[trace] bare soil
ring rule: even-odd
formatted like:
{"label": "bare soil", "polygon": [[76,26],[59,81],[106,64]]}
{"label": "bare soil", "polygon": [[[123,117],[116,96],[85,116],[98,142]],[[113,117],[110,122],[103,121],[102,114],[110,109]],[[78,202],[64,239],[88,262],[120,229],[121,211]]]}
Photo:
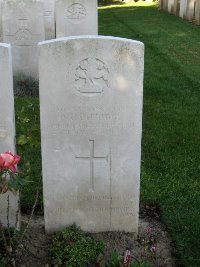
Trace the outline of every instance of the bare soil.
{"label": "bare soil", "polygon": [[[109,259],[110,255],[113,251],[117,251],[122,256],[127,248],[131,251],[131,255],[134,260],[139,262],[146,261],[153,267],[174,267],[178,266],[175,256],[173,244],[168,233],[167,232],[165,227],[160,220],[159,213],[153,205],[151,206],[147,206],[141,210],[139,224],[139,233],[137,237],[133,233],[115,232],[109,232],[93,234],[94,237],[104,241],[105,245],[105,251],[103,256],[105,260]],[[29,229],[26,234],[23,244],[17,253],[16,266],[19,267],[49,267],[54,266],[48,252],[48,248],[51,242],[52,236],[45,234],[44,227],[44,221],[42,216],[35,216],[32,221]],[[145,251],[144,246],[144,240],[147,236],[146,229],[150,226],[153,230],[153,235],[156,241],[156,250],[154,254],[149,251]],[[26,221],[28,216],[22,216],[22,221]]]}

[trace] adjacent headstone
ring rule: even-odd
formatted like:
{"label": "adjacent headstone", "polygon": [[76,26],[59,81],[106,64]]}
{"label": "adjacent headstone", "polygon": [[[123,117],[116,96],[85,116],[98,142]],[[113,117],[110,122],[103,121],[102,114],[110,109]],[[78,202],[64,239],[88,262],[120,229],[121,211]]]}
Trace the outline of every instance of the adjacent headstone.
{"label": "adjacent headstone", "polygon": [[44,9],[45,27],[45,38],[46,40],[55,39],[55,0],[43,0],[44,2]]}
{"label": "adjacent headstone", "polygon": [[194,19],[195,15],[195,10],[196,0],[187,0],[187,6],[186,15],[186,19],[192,21]]}
{"label": "adjacent headstone", "polygon": [[[10,45],[0,43],[0,81],[1,79],[0,88],[0,153],[7,151],[15,152],[15,123],[14,108],[13,85],[12,68],[11,49]],[[19,196],[14,194],[11,192],[7,192],[3,194],[0,193],[0,222],[6,227],[9,223],[10,227],[19,226],[19,221],[18,202]],[[7,207],[9,202],[9,208]],[[15,221],[17,217],[17,222]]]}
{"label": "adjacent headstone", "polygon": [[195,21],[197,25],[200,25],[200,0],[198,0],[196,1],[195,12]]}
{"label": "adjacent headstone", "polygon": [[0,0],[0,42],[2,42],[3,38],[3,37],[2,34],[3,36],[2,29],[2,4],[3,0]]}
{"label": "adjacent headstone", "polygon": [[109,37],[79,36],[59,39],[40,43],[39,73],[40,81],[41,132],[43,171],[45,226],[47,232],[59,230],[75,222],[84,230],[93,232],[104,231],[117,231],[138,232],[139,195],[140,181],[140,160],[142,120],[143,71],[144,51],[143,44],[137,41],[119,38]]}
{"label": "adjacent headstone", "polygon": [[180,3],[180,1],[178,0],[168,0],[168,12],[175,15],[179,15]]}
{"label": "adjacent headstone", "polygon": [[174,1],[175,0],[168,0],[168,11],[169,13],[173,13]]}
{"label": "adjacent headstone", "polygon": [[160,5],[159,3],[160,9],[160,10],[167,11],[168,11],[168,0],[160,0]]}
{"label": "adjacent headstone", "polygon": [[12,44],[13,62],[13,70],[15,76],[21,75],[31,76],[37,79],[38,75],[38,54],[37,45],[39,41],[45,40],[44,19],[43,2],[31,0],[8,0],[3,3],[2,7],[3,38],[4,42],[10,43]]}
{"label": "adjacent headstone", "polygon": [[187,3],[187,0],[181,0],[180,3],[180,9],[179,16],[182,18],[186,18]]}
{"label": "adjacent headstone", "polygon": [[82,35],[98,35],[98,25],[97,4],[97,0],[57,0],[56,3],[56,38],[69,36]]}

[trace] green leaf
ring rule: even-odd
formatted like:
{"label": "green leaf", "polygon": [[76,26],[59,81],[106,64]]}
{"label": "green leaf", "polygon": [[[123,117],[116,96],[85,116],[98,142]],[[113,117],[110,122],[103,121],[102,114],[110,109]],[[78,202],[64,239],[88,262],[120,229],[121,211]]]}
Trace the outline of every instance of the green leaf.
{"label": "green leaf", "polygon": [[17,144],[20,145],[24,145],[28,143],[28,138],[24,135],[20,135],[17,139]]}

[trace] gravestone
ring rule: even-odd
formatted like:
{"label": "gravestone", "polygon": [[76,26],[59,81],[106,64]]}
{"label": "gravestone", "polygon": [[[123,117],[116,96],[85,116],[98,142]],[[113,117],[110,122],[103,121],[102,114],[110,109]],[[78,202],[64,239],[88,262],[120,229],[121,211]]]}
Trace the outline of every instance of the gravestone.
{"label": "gravestone", "polygon": [[168,11],[168,0],[160,0],[159,2],[159,6],[160,10],[167,11]]}
{"label": "gravestone", "polygon": [[44,2],[44,9],[45,27],[45,40],[55,39],[55,0],[43,0]]}
{"label": "gravestone", "polygon": [[195,21],[197,25],[200,25],[200,0],[198,0],[196,1],[195,14]]}
{"label": "gravestone", "polygon": [[[11,49],[10,45],[0,43],[0,81],[1,79],[0,88],[0,154],[6,151],[10,151],[14,153],[15,151],[15,127],[14,104],[13,87],[12,66]],[[8,213],[8,200],[9,202],[9,222],[10,226],[14,227],[16,223],[16,217],[18,213],[18,201],[19,197],[11,192],[7,192],[3,194],[0,193],[0,220],[3,225],[6,226],[8,225],[8,221],[7,217]],[[16,226],[19,226],[19,217],[18,222]]]}
{"label": "gravestone", "polygon": [[178,0],[168,0],[168,12],[170,13],[178,16],[179,14],[180,5],[180,1]]}
{"label": "gravestone", "polygon": [[69,36],[84,35],[98,35],[98,27],[97,4],[97,0],[57,0],[56,3],[56,38]]}
{"label": "gravestone", "polygon": [[179,16],[184,19],[185,18],[186,18],[187,3],[187,0],[181,0],[180,3],[180,9]]}
{"label": "gravestone", "polygon": [[195,10],[196,0],[187,0],[187,6],[186,15],[186,19],[192,21],[195,17]]}
{"label": "gravestone", "polygon": [[174,0],[168,0],[168,11],[169,13],[173,13],[174,5]]}
{"label": "gravestone", "polygon": [[78,36],[59,39],[40,43],[39,73],[40,79],[40,103],[43,174],[45,226],[47,232],[59,230],[75,222],[84,230],[93,232],[106,231],[115,231],[138,232],[139,195],[140,181],[140,160],[142,119],[143,67],[143,44],[132,40],[110,37]]}
{"label": "gravestone", "polygon": [[44,22],[44,18],[43,3],[39,1],[29,0],[21,0],[17,1],[13,0],[8,0],[3,3],[2,10],[3,38],[4,42],[10,43],[12,44],[13,62],[13,71],[15,76],[21,75],[30,76],[37,79],[38,75],[38,51],[37,45],[39,41],[45,40]]}
{"label": "gravestone", "polygon": [[3,35],[2,30],[2,4],[3,0],[0,0],[0,42],[2,42],[3,38],[2,33]]}

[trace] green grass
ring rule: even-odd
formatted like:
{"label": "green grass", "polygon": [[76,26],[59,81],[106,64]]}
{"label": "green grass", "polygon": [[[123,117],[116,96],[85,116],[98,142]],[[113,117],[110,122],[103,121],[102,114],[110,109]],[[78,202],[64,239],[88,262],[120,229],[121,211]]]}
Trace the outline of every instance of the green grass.
{"label": "green grass", "polygon": [[39,188],[39,199],[37,207],[37,210],[42,211],[42,190],[41,167],[40,130],[39,113],[39,102],[38,98],[29,97],[19,98],[15,98],[16,124],[16,130],[17,152],[21,157],[21,163],[18,168],[23,171],[23,175],[28,183],[24,188],[22,192],[21,199],[21,206],[22,212],[30,212],[34,203],[37,189]]}
{"label": "green grass", "polygon": [[[156,202],[161,210],[163,219],[173,239],[180,263],[187,267],[193,266],[200,267],[200,192],[200,102],[200,28],[174,16],[158,11],[154,3],[138,2],[133,5],[112,5],[99,8],[99,34],[136,39],[145,43],[145,64],[144,97],[142,156],[141,189],[141,203]],[[30,171],[26,174],[32,181],[22,194],[22,202],[23,210],[30,209],[36,187],[41,175],[41,160],[40,151],[38,98],[16,98],[17,121],[18,153],[23,156],[24,164],[30,161]],[[42,205],[37,208],[42,209]]]}
{"label": "green grass", "polygon": [[175,243],[178,257],[185,266],[200,266],[200,182],[199,178],[200,166],[200,77],[200,28],[171,15],[160,12],[153,6],[148,7],[130,6],[112,7],[100,10],[100,34],[118,36],[139,40],[145,43],[145,66],[143,130],[142,153],[141,196],[141,202],[157,202],[162,210],[162,217],[168,228]]}

